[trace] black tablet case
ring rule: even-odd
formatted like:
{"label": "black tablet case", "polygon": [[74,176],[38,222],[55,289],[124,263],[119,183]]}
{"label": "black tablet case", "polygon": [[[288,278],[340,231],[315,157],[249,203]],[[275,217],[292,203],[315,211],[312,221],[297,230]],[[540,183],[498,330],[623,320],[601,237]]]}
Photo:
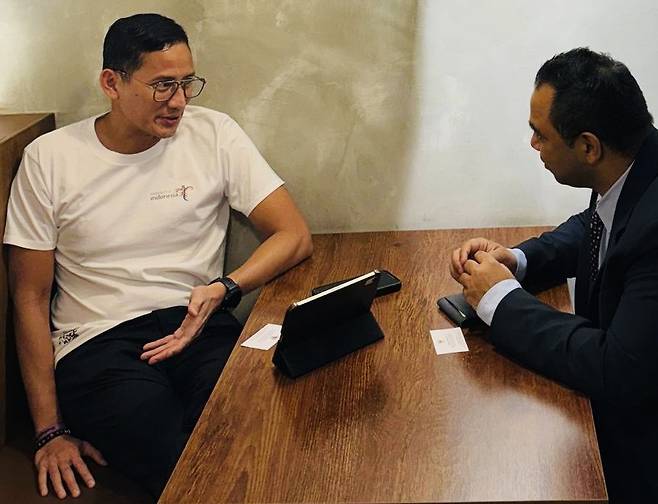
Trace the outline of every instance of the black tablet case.
{"label": "black tablet case", "polygon": [[383,338],[383,334],[370,309],[376,290],[379,272],[372,277],[347,286],[343,286],[332,292],[324,293],[306,303],[291,307],[286,313],[282,327],[281,337],[273,356],[273,362],[280,371],[292,378],[298,377],[367,345]]}

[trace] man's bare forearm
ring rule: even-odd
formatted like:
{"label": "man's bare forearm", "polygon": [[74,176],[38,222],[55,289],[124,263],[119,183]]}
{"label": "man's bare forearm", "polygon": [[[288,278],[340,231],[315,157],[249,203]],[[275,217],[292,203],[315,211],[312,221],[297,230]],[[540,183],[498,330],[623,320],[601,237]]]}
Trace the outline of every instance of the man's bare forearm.
{"label": "man's bare forearm", "polygon": [[54,361],[49,322],[50,312],[49,304],[54,275],[54,250],[33,250],[10,245],[9,250],[9,285],[14,306],[14,324],[19,361],[30,408],[36,431],[38,432],[60,421],[57,403],[54,373]]}
{"label": "man's bare forearm", "polygon": [[281,231],[273,234],[257,248],[244,264],[228,275],[239,284],[243,292],[248,292],[260,286],[274,277],[292,267],[309,256],[313,249],[311,238],[306,229],[298,231]]}
{"label": "man's bare forearm", "polygon": [[29,300],[22,300],[19,293],[16,297],[14,322],[18,356],[29,405],[36,432],[38,432],[56,423],[61,420],[57,403],[54,373],[54,360],[49,325],[49,299]]}

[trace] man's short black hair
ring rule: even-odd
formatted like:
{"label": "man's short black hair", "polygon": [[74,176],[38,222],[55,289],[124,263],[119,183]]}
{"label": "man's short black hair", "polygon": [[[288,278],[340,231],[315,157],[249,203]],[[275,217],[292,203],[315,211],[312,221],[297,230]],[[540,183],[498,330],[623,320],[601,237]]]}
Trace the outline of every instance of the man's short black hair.
{"label": "man's short black hair", "polygon": [[162,15],[149,13],[151,14],[138,14],[116,20],[110,27],[105,37],[103,48],[103,67],[124,72],[129,75],[142,65],[142,54],[162,50],[171,45],[178,43],[189,45],[187,36],[183,28],[173,20]]}
{"label": "man's short black hair", "polygon": [[617,152],[633,155],[646,135],[653,119],[647,108],[646,102],[638,83],[624,64],[611,58],[608,54],[594,52],[587,48],[577,48],[557,55],[545,62],[536,74],[535,89],[546,83],[555,89],[555,93],[549,117],[553,125],[568,145],[572,146],[579,134],[586,131],[594,134],[606,145]]}

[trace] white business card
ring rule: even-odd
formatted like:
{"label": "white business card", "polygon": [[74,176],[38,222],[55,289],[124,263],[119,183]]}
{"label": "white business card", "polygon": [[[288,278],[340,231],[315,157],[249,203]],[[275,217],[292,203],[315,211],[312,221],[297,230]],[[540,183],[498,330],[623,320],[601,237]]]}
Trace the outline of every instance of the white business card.
{"label": "white business card", "polygon": [[430,330],[430,334],[437,355],[461,352],[466,352],[469,350],[466,343],[462,330],[458,328],[453,328],[438,330]]}
{"label": "white business card", "polygon": [[277,324],[267,324],[240,345],[240,346],[262,350],[268,350],[274,346],[279,340],[282,326]]}

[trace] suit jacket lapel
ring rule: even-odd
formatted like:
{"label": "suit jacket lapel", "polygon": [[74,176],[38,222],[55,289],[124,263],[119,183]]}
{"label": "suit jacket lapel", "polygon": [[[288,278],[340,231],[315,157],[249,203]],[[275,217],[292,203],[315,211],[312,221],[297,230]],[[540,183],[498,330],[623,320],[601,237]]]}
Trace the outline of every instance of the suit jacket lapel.
{"label": "suit jacket lapel", "polygon": [[633,165],[623,186],[616,209],[606,255],[616,245],[623,234],[629,219],[635,206],[643,194],[658,174],[658,130],[652,128],[636,157]]}
{"label": "suit jacket lapel", "polygon": [[[592,284],[589,278],[589,240],[585,240],[581,247],[577,275],[575,304],[577,313],[593,321],[597,321],[598,317],[597,303],[600,280],[605,270],[608,257],[621,238],[626,227],[633,210],[643,194],[658,174],[658,130],[652,128],[639,151],[622,189],[616,208],[611,232],[605,256],[600,273]],[[590,200],[590,212],[594,210],[596,206],[597,193],[593,191]]]}

